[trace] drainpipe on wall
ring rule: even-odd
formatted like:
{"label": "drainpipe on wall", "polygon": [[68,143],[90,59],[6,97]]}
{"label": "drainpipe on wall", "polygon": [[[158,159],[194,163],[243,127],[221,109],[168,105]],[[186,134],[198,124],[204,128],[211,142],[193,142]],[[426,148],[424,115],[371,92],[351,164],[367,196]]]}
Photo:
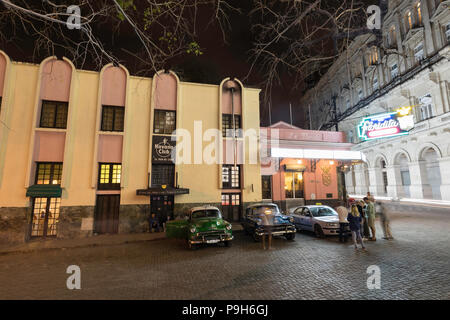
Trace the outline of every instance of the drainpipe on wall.
{"label": "drainpipe on wall", "polygon": [[234,167],[236,170],[237,162],[237,148],[236,133],[235,120],[234,101],[234,87],[232,87],[230,88],[231,92],[231,96],[232,114],[233,134],[234,150]]}

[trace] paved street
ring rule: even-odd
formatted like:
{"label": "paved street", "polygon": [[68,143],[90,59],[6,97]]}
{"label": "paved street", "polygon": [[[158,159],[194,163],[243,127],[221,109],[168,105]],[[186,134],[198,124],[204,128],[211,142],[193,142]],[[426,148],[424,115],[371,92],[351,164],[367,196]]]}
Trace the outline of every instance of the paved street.
{"label": "paved street", "polygon": [[[162,240],[111,246],[45,251],[0,256],[0,299],[256,299],[450,299],[450,213],[439,214],[410,212],[393,215],[391,224],[395,241],[383,241],[380,225],[378,225],[378,241],[367,243],[368,252],[355,252],[350,244],[341,244],[335,239],[315,239],[312,234],[298,233],[294,243],[279,238],[274,241],[274,250],[262,251],[260,243],[255,243],[241,232],[237,234],[232,248],[208,247],[189,252],[180,241]],[[73,264],[81,267],[81,290],[67,290],[66,285],[66,267]],[[378,265],[381,270],[381,289],[368,290],[366,284],[367,277],[366,270],[369,265]]]}

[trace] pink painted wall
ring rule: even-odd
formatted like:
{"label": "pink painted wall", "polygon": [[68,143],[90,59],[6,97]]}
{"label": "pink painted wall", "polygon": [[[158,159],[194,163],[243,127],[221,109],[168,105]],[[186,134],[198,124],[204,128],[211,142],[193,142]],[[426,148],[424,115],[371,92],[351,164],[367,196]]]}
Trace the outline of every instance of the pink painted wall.
{"label": "pink painted wall", "polygon": [[346,143],[345,132],[325,131],[310,130],[296,129],[288,129],[284,128],[282,129],[274,128],[260,127],[261,137],[266,137],[275,136],[278,132],[279,139],[282,140],[308,141],[334,142]]}
{"label": "pink painted wall", "polygon": [[104,135],[100,134],[98,144],[98,159],[97,157],[98,162],[102,162],[121,163],[122,161],[122,151],[123,135]]}
{"label": "pink painted wall", "polygon": [[63,162],[64,155],[65,139],[65,132],[54,132],[36,131],[35,136],[34,152],[33,157],[33,161],[40,162]]}
{"label": "pink painted wall", "polygon": [[3,96],[4,85],[4,81],[6,70],[6,61],[5,57],[1,54],[0,55],[0,96]]}
{"label": "pink painted wall", "polygon": [[102,77],[102,105],[125,106],[126,86],[127,76],[125,71],[120,67],[116,67],[112,66],[104,70]]}
{"label": "pink painted wall", "polygon": [[[315,172],[310,172],[310,161],[303,159],[303,164],[306,165],[306,170],[303,174],[304,188],[304,196],[306,200],[311,200],[311,194],[315,193],[315,199],[326,199],[326,193],[332,193],[334,197],[329,199],[337,199],[338,197],[336,162],[332,165],[329,164],[329,160],[321,160],[317,163]],[[274,201],[285,200],[285,194],[284,187],[285,183],[283,167],[286,164],[297,164],[297,159],[283,159],[280,164],[280,170],[272,175],[272,196]],[[329,187],[323,184],[322,168],[329,168],[329,174],[331,178]]]}
{"label": "pink painted wall", "polygon": [[41,91],[40,100],[49,100],[67,102],[69,101],[70,94],[70,90],[72,71],[72,67],[68,62],[61,60],[52,59],[52,60],[47,61],[43,67],[41,82]]}
{"label": "pink painted wall", "polygon": [[[223,163],[226,164],[234,164],[234,141],[229,139],[223,139]],[[237,140],[237,158],[237,164],[243,164],[244,162],[243,147],[243,141],[241,140],[242,141]]]}
{"label": "pink painted wall", "polygon": [[155,83],[155,109],[172,110],[176,110],[177,102],[177,81],[175,76],[169,73],[160,73],[159,75],[155,75],[154,79]]}
{"label": "pink painted wall", "polygon": [[231,91],[228,89],[232,87],[235,88],[233,101],[234,103],[234,110],[235,114],[242,114],[242,95],[240,86],[237,82],[229,80],[223,84],[222,91],[222,113],[227,114],[232,114],[231,95]]}

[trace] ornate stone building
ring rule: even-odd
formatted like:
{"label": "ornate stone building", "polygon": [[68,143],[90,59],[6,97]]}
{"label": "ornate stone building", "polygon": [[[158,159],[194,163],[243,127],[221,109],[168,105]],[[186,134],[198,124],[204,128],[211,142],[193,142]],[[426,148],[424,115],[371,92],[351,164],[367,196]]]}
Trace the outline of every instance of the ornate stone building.
{"label": "ornate stone building", "polygon": [[[352,166],[346,174],[346,185],[349,193],[361,195],[369,191],[379,197],[418,199],[450,200],[450,46],[450,1],[434,0],[389,1],[388,9],[383,18],[380,37],[375,33],[361,35],[355,38],[346,52],[342,54],[315,87],[307,92],[302,101],[307,111],[307,118],[313,129],[343,130],[347,135],[348,142],[354,143],[353,149],[363,152],[367,159],[367,163]],[[402,115],[408,115],[412,121],[406,131],[398,126]],[[364,121],[373,126],[362,129]]]}

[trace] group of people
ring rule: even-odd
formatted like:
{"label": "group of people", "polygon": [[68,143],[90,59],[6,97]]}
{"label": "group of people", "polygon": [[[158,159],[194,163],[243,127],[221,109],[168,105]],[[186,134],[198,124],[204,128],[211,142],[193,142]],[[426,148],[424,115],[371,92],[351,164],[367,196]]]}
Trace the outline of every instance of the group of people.
{"label": "group of people", "polygon": [[[346,230],[347,224],[350,229],[355,250],[357,250],[357,243],[360,243],[362,249],[365,250],[364,241],[376,241],[376,234],[375,219],[376,215],[375,204],[374,200],[369,191],[366,197],[359,201],[352,201],[346,206],[340,206],[336,209],[338,213],[340,226],[339,233],[339,242],[347,242],[347,235]],[[386,208],[383,203],[379,202],[378,205],[380,209],[379,213],[384,233],[384,239],[389,240],[393,239],[391,232]],[[350,213],[348,208],[348,207],[350,207]]]}

